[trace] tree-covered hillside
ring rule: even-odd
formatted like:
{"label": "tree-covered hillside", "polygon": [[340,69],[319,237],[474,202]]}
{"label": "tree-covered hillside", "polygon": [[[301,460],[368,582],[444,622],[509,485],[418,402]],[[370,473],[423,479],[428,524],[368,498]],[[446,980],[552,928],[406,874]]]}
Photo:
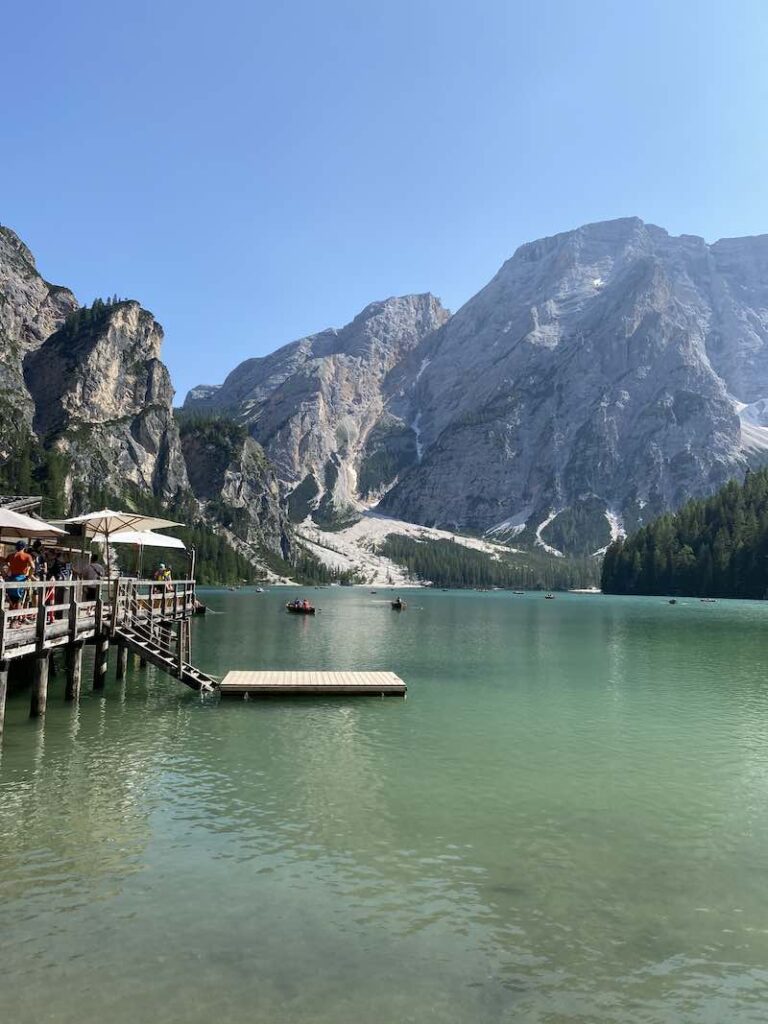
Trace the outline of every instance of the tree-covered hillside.
{"label": "tree-covered hillside", "polygon": [[379,548],[380,553],[401,565],[407,566],[414,578],[433,582],[436,586],[465,588],[490,587],[549,590],[593,587],[598,584],[599,564],[594,558],[573,559],[552,557],[538,552],[507,553],[496,559],[489,553],[471,548],[451,540],[421,540],[390,534]]}
{"label": "tree-covered hillside", "polygon": [[705,597],[764,598],[768,589],[768,468],[749,473],[742,485],[732,480],[711,498],[691,501],[676,513],[665,515],[608,548],[603,564],[602,587],[605,592],[621,594],[686,594]]}

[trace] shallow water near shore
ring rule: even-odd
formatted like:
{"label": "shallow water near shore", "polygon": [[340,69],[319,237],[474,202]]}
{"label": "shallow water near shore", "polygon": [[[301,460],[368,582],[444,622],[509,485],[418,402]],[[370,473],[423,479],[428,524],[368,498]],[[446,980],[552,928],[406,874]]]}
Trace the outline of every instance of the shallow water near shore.
{"label": "shallow water near shore", "polygon": [[[63,677],[52,682],[45,724],[27,720],[28,692],[15,692],[9,701],[0,765],[0,1020],[34,1022],[338,1024],[420,1022],[697,1022],[763,1022],[768,1015],[768,686],[765,668],[768,604],[583,596],[411,591],[406,612],[391,612],[387,591],[337,590],[206,592],[212,614],[193,623],[193,661],[219,676],[230,668],[392,669],[408,681],[408,699],[203,700],[159,672],[130,665],[126,683],[115,683],[113,663],[104,694],[85,693],[78,708],[63,704]],[[284,602],[295,593],[307,594],[322,608],[314,619],[285,615]]]}

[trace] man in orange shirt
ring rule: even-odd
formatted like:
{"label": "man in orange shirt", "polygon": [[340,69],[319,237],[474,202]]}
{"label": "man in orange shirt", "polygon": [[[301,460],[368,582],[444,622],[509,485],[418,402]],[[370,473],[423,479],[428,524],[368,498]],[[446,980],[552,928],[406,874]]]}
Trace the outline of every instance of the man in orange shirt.
{"label": "man in orange shirt", "polygon": [[[35,559],[26,549],[24,541],[17,541],[15,553],[7,560],[7,577],[9,581],[21,583],[29,579],[35,568]],[[24,594],[23,587],[8,589],[9,607],[13,609],[18,609]]]}

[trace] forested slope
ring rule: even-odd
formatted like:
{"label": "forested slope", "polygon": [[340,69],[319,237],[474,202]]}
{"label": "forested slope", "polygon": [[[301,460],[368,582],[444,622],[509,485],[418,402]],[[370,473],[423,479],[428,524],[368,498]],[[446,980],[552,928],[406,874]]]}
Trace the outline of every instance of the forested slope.
{"label": "forested slope", "polygon": [[732,480],[710,498],[690,501],[675,514],[664,515],[623,540],[616,541],[607,550],[603,564],[602,587],[605,592],[620,594],[685,594],[708,597],[764,598],[768,589],[768,469],[747,473],[743,485]]}

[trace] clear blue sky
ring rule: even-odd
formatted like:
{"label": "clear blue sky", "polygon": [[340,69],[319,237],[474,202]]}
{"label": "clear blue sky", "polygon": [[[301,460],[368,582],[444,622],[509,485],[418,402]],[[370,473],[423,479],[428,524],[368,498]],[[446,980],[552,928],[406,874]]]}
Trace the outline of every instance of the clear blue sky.
{"label": "clear blue sky", "polygon": [[81,302],[112,293],[140,299],[166,327],[165,355],[180,399],[193,384],[219,382],[238,361],[327,326],[342,326],[372,299],[430,289],[454,310],[484,284],[520,243],[591,221],[634,214],[678,232],[715,237],[768,232],[768,14],[764,0],[613,0],[529,0],[298,0],[281,4],[228,0],[67,0],[4,4],[0,134],[0,221],[14,228],[33,248],[44,276],[73,288]]}

